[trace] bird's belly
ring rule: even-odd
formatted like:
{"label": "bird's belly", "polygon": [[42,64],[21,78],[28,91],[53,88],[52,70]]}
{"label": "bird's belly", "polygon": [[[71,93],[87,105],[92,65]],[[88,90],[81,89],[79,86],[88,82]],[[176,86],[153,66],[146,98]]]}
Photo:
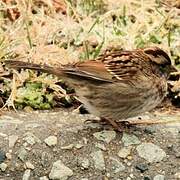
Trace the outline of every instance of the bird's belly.
{"label": "bird's belly", "polygon": [[134,94],[128,94],[128,92],[123,91],[119,91],[117,85],[115,87],[113,86],[108,87],[100,86],[92,87],[92,88],[87,86],[82,88],[77,89],[77,94],[80,100],[85,106],[89,112],[97,116],[102,117],[109,118],[115,120],[121,120],[136,116],[153,109],[162,101],[165,95],[165,90],[163,95],[159,97],[158,91],[160,91],[156,88],[150,89],[148,89],[144,92],[138,93],[134,92]]}

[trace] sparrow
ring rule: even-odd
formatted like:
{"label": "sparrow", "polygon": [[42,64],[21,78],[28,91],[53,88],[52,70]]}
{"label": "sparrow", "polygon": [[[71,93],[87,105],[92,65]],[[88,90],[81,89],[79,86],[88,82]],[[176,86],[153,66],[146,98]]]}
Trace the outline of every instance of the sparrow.
{"label": "sparrow", "polygon": [[115,49],[107,50],[96,59],[64,65],[60,67],[53,67],[43,64],[37,64],[13,60],[4,61],[9,66],[7,67],[18,69],[30,69],[44,72],[56,75],[71,85],[75,90],[78,98],[89,112],[109,122],[115,129],[122,130],[117,123],[123,121],[128,118],[134,117],[140,115],[145,112],[150,111],[162,102],[167,93],[167,80],[171,72],[176,71],[176,70],[172,65],[170,58],[165,51],[158,47],[146,47],[146,48],[130,50],[121,50]]}

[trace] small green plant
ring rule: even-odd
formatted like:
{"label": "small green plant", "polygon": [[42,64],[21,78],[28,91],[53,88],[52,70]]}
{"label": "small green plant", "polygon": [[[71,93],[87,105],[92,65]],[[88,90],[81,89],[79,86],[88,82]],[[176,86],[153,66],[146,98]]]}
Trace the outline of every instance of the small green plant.
{"label": "small green plant", "polygon": [[53,94],[46,91],[46,85],[41,83],[42,82],[26,82],[24,86],[17,89],[17,97],[15,101],[16,106],[17,108],[20,104],[20,107],[24,106],[30,106],[34,108],[35,109],[48,109],[52,107],[53,101]]}

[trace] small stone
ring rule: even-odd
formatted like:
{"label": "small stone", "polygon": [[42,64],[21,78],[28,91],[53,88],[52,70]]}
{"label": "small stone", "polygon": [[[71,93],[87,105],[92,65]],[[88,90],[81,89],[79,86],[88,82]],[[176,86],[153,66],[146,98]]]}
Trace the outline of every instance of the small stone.
{"label": "small stone", "polygon": [[136,149],[140,157],[144,158],[146,160],[151,163],[156,162],[160,162],[165,156],[166,158],[166,153],[158,146],[151,143],[142,143],[141,145],[137,146],[137,148]]}
{"label": "small stone", "polygon": [[109,180],[109,177],[107,176],[103,176],[103,180]]}
{"label": "small stone", "polygon": [[129,147],[125,147],[119,150],[121,151],[118,152],[118,156],[121,158],[126,158],[131,152],[132,147],[130,145]]}
{"label": "small stone", "polygon": [[12,154],[8,152],[7,154],[6,152],[6,158],[9,160],[13,159],[12,158]]}
{"label": "small stone", "polygon": [[61,161],[62,160],[57,160],[59,161],[54,162],[50,173],[49,176],[50,179],[55,180],[66,180],[73,175],[73,171],[68,167],[64,165]]}
{"label": "small stone", "polygon": [[95,168],[101,171],[105,170],[105,163],[103,154],[101,150],[98,150],[98,151],[91,153],[91,157],[93,158]]}
{"label": "small stone", "polygon": [[13,169],[15,170],[16,168],[17,170],[22,168],[21,164],[16,162],[14,165]]}
{"label": "small stone", "polygon": [[127,158],[128,160],[132,160],[134,158],[130,155],[128,155]]}
{"label": "small stone", "polygon": [[57,143],[57,137],[55,136],[51,136],[47,137],[44,141],[48,146],[55,146]]}
{"label": "small stone", "polygon": [[74,145],[76,149],[81,149],[83,146],[83,144],[76,144]]}
{"label": "small stone", "polygon": [[140,170],[141,173],[143,173],[148,170],[148,166],[145,164],[138,164],[134,167],[139,170]]}
{"label": "small stone", "polygon": [[140,142],[138,138],[134,135],[130,135],[126,133],[123,133],[122,141],[124,144],[124,146],[127,146],[140,144]]}
{"label": "small stone", "polygon": [[157,175],[152,179],[155,180],[165,180],[165,176],[163,175]]}
{"label": "small stone", "polygon": [[35,139],[31,136],[26,136],[24,139],[26,142],[27,143],[31,145],[34,145],[36,143]]}
{"label": "small stone", "polygon": [[111,158],[111,168],[114,173],[118,173],[124,171],[125,170],[125,166],[119,161],[115,158],[111,157],[110,160]]}
{"label": "small stone", "polygon": [[126,180],[131,180],[130,176],[129,178],[128,176]]}
{"label": "small stone", "polygon": [[81,165],[82,169],[88,169],[90,164],[89,161],[89,159],[85,158],[81,161]]}
{"label": "small stone", "polygon": [[23,140],[27,142],[25,143],[31,144],[29,145],[34,145],[36,143],[40,143],[41,142],[39,138],[38,138],[33,134],[29,132],[28,132],[26,133],[25,134]]}
{"label": "small stone", "polygon": [[131,162],[127,162],[127,166],[131,166],[133,164]]}
{"label": "small stone", "polygon": [[104,144],[96,143],[95,146],[96,147],[104,151],[106,151],[107,150]]}
{"label": "small stone", "polygon": [[104,142],[109,143],[114,139],[115,139],[116,135],[116,132],[115,131],[111,131],[103,130],[104,131],[94,133],[93,136],[97,139]]}
{"label": "small stone", "polygon": [[180,158],[180,152],[175,152],[175,156],[176,158]]}
{"label": "small stone", "polygon": [[48,180],[50,179],[46,176],[42,176],[44,177],[40,177],[39,180]]}
{"label": "small stone", "polygon": [[180,172],[178,172],[174,175],[175,179],[180,180]]}
{"label": "small stone", "polygon": [[0,163],[3,163],[6,158],[5,152],[0,150]]}
{"label": "small stone", "polygon": [[176,158],[180,158],[180,147],[177,143],[177,145],[173,145],[173,152],[174,150],[173,154],[174,154]]}
{"label": "small stone", "polygon": [[13,135],[9,136],[9,148],[13,148],[15,144],[18,139],[18,136],[16,135]]}
{"label": "small stone", "polygon": [[30,162],[27,161],[25,164],[25,167],[28,169],[32,169],[33,170],[34,169],[34,165]]}
{"label": "small stone", "polygon": [[110,178],[111,176],[111,174],[110,173],[106,173],[107,178]]}
{"label": "small stone", "polygon": [[83,136],[83,140],[84,144],[88,144],[88,139],[84,137]]}
{"label": "small stone", "polygon": [[3,171],[3,172],[7,169],[8,165],[5,163],[1,163],[0,166],[1,171]]}
{"label": "small stone", "polygon": [[0,133],[0,136],[4,138],[5,138],[9,135],[2,133]]}
{"label": "small stone", "polygon": [[29,180],[30,176],[31,170],[27,169],[29,170],[25,170],[25,172],[24,172],[22,180]]}
{"label": "small stone", "polygon": [[62,150],[71,150],[74,146],[74,144],[69,144],[69,145],[61,147]]}
{"label": "small stone", "polygon": [[24,162],[26,160],[27,156],[27,154],[28,154],[26,150],[22,147],[19,151],[18,154],[18,158]]}

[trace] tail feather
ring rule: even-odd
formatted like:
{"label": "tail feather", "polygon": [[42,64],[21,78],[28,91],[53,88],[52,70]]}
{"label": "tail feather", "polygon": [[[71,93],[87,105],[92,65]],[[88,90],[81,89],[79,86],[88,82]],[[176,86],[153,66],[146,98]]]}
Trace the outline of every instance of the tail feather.
{"label": "tail feather", "polygon": [[58,76],[62,74],[62,72],[61,68],[54,68],[50,66],[44,64],[44,65],[37,64],[31,63],[21,61],[11,60],[13,61],[9,60],[6,60],[5,63],[8,66],[6,67],[17,69],[28,69],[35,70],[43,72],[50,74],[54,74]]}

